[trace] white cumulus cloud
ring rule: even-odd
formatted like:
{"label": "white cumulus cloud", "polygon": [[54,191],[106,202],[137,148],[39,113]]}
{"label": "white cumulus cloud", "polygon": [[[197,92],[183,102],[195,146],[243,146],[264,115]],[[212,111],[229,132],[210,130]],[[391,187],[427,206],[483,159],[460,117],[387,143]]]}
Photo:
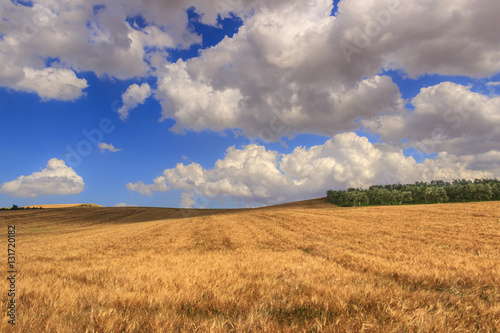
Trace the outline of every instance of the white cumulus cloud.
{"label": "white cumulus cloud", "polygon": [[38,70],[31,68],[24,68],[23,71],[24,77],[16,83],[16,87],[20,90],[31,92],[35,92],[44,100],[54,99],[66,101],[74,100],[78,98],[83,94],[82,90],[88,87],[87,81],[84,79],[78,79],[74,72],[68,69],[45,68],[40,70]]}
{"label": "white cumulus cloud", "polygon": [[151,95],[151,89],[148,83],[144,83],[140,85],[133,84],[127,88],[126,92],[122,95],[122,99],[123,105],[118,111],[119,115],[120,115],[120,119],[124,120],[127,119],[130,111],[139,105],[144,103]]}
{"label": "white cumulus cloud", "polygon": [[194,199],[195,195],[194,193],[188,193],[185,192],[181,193],[181,206],[184,208],[192,208],[195,203]]}
{"label": "white cumulus cloud", "polygon": [[128,205],[125,203],[119,203],[114,206],[115,207],[137,207],[137,205]]}
{"label": "white cumulus cloud", "polygon": [[20,176],[15,180],[3,183],[0,189],[0,193],[12,196],[31,197],[33,198],[44,195],[64,195],[77,194],[82,192],[85,185],[83,179],[70,167],[66,166],[64,161],[53,158],[48,161],[47,168],[27,176]]}
{"label": "white cumulus cloud", "polygon": [[102,142],[98,144],[98,147],[101,151],[103,153],[107,150],[111,152],[117,152],[123,150],[121,149],[115,148],[113,144],[109,144]]}
{"label": "white cumulus cloud", "polygon": [[403,139],[410,140],[408,144],[427,153],[447,152],[457,155],[466,155],[486,153],[492,150],[498,150],[500,143],[500,97],[494,96],[488,96],[470,91],[470,87],[464,86],[449,82],[444,82],[437,85],[421,89],[420,93],[411,101],[415,109],[411,111],[405,110],[398,114],[378,116],[362,122],[365,127],[375,133],[380,134],[383,140],[398,143]]}
{"label": "white cumulus cloud", "polygon": [[[245,135],[273,141],[292,133],[313,133],[331,135],[359,128],[359,119],[369,119],[380,114],[397,114],[404,110],[405,101],[401,99],[398,87],[389,77],[378,74],[385,69],[396,69],[413,77],[424,74],[465,75],[473,77],[487,76],[500,72],[500,64],[497,60],[500,49],[500,37],[497,33],[498,25],[494,12],[500,5],[497,0],[488,0],[480,3],[470,0],[433,2],[381,0],[342,0],[337,17],[330,17],[332,1],[253,2],[254,14],[244,18],[244,24],[232,38],[226,38],[216,46],[202,51],[199,57],[166,65],[158,71],[158,87],[156,95],[162,105],[162,117],[176,120],[175,130],[189,129],[197,131],[207,130],[222,131],[229,128],[241,129]],[[344,45],[350,45],[355,51],[347,58]]]}
{"label": "white cumulus cloud", "polygon": [[136,183],[129,183],[127,184],[127,188],[132,191],[136,191],[142,195],[152,196],[153,192],[163,192],[168,190],[169,188],[170,187],[166,185],[164,177],[160,176],[153,180],[153,184],[144,184],[141,180]]}
{"label": "white cumulus cloud", "polygon": [[281,154],[256,144],[250,144],[241,149],[231,147],[227,149],[225,157],[217,161],[212,169],[206,169],[196,162],[187,165],[179,164],[174,168],[164,170],[162,176],[155,179],[153,184],[146,185],[142,182],[126,184],[130,190],[149,195],[156,191],[181,190],[185,193],[182,197],[182,203],[187,206],[193,205],[194,194],[208,198],[229,197],[233,200],[247,204],[269,204],[324,196],[328,189],[344,189],[348,187],[366,187],[374,184],[411,183],[418,180],[430,181],[436,179],[451,180],[455,178],[463,178],[470,179],[495,176],[499,166],[483,158],[484,163],[480,169],[475,169],[474,158],[468,160],[446,153],[439,154],[434,161],[429,159],[418,165],[413,157],[406,157],[400,148],[383,144],[372,144],[365,138],[351,132],[337,135],[321,145],[308,148],[298,147],[290,154]]}
{"label": "white cumulus cloud", "polygon": [[[99,77],[114,77],[120,79],[149,76],[151,68],[147,61],[160,56],[167,56],[166,48],[187,48],[191,45],[201,42],[201,37],[190,30],[186,10],[196,3],[192,1],[183,2],[159,1],[99,1],[76,0],[72,1],[56,0],[40,1],[36,0],[30,5],[21,4],[16,1],[3,1],[0,6],[0,86],[17,90],[35,92],[45,99],[71,100],[77,98],[82,87],[87,86],[85,81],[70,77],[70,71],[74,73],[93,72]],[[148,25],[142,28],[126,20],[137,16],[140,13]],[[46,87],[48,81],[52,87]],[[45,64],[50,59],[51,65]]]}

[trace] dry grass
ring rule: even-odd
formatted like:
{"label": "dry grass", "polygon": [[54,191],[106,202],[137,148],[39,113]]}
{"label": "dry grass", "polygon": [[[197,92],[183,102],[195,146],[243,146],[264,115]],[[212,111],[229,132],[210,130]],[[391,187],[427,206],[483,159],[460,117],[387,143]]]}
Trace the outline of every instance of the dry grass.
{"label": "dry grass", "polygon": [[40,205],[32,205],[24,206],[24,208],[40,208],[38,207],[47,208],[81,208],[98,207],[102,207],[102,206],[94,204],[44,204]]}
{"label": "dry grass", "polygon": [[[0,212],[2,240],[6,237],[7,224],[17,224],[18,278],[18,303],[16,332],[224,332],[228,331],[247,332],[359,332],[432,332],[497,331],[500,326],[500,202],[356,208],[337,208],[317,200],[312,203],[239,211],[202,211],[143,208],[98,208]],[[10,329],[5,315],[0,324],[2,332]],[[1,278],[0,290],[7,290],[7,280]],[[6,308],[6,293],[2,292],[2,309]]]}

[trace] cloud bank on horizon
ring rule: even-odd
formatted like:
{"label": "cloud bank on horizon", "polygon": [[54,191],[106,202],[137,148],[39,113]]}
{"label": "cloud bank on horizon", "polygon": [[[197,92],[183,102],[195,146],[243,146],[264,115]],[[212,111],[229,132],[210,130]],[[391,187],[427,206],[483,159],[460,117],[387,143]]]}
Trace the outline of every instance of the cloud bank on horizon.
{"label": "cloud bank on horizon", "polygon": [[[84,97],[89,83],[81,74],[91,72],[101,79],[133,80],[147,78],[157,81],[155,85],[133,83],[123,93],[118,117],[125,122],[132,110],[149,99],[155,99],[162,108],[157,120],[174,120],[173,132],[233,131],[248,138],[248,145],[228,148],[224,157],[208,168],[194,162],[167,169],[150,183],[127,181],[127,189],[146,195],[173,190],[182,190],[182,205],[191,207],[195,194],[210,198],[227,197],[246,204],[268,204],[324,195],[326,188],[364,187],[373,184],[438,179],[500,177],[500,98],[495,93],[496,82],[487,81],[500,72],[500,25],[496,16],[500,9],[499,1],[345,0],[339,2],[335,16],[331,15],[334,5],[331,0],[305,1],[218,0],[212,1],[130,1],[36,0],[28,4],[3,2],[0,8],[0,86],[14,91],[35,93],[43,100],[74,101]],[[83,190],[83,181],[76,173],[60,178],[35,174],[2,184],[3,193],[28,196],[43,195],[42,183],[48,193],[70,194]],[[221,18],[240,18],[243,24],[232,37],[227,36],[215,46],[201,50],[194,58],[170,61],[173,50],[186,50],[202,42],[202,37],[191,29],[187,12],[194,9],[203,24],[218,27]],[[324,144],[310,147],[298,147],[286,155],[266,148],[266,144],[302,134],[312,134],[330,137]],[[389,72],[411,79],[429,75],[440,76],[440,83],[423,88],[408,99],[404,97],[404,87],[397,84]],[[465,77],[483,81],[481,89],[448,81],[448,77]],[[437,156],[419,163],[403,153],[406,148]],[[359,131],[375,136],[380,142],[369,142]],[[66,187],[57,185],[55,180],[72,183]],[[110,144],[101,150],[118,151]],[[47,172],[59,173],[48,165]]]}
{"label": "cloud bank on horizon", "polygon": [[84,189],[85,184],[82,178],[70,167],[66,166],[65,161],[54,158],[47,162],[47,168],[27,176],[21,176],[12,181],[3,183],[0,189],[0,193],[7,194],[13,196],[28,197],[35,198],[44,195],[68,195],[81,193]]}
{"label": "cloud bank on horizon", "polygon": [[413,157],[405,157],[401,150],[384,144],[371,144],[368,139],[351,132],[337,135],[322,145],[309,148],[297,147],[291,154],[281,154],[271,151],[260,145],[250,144],[241,149],[228,148],[225,157],[217,161],[212,169],[206,169],[196,163],[185,165],[180,163],[174,168],[164,170],[161,176],[157,177],[151,185],[140,182],[126,184],[129,189],[145,195],[176,189],[192,195],[190,200],[182,198],[193,205],[192,196],[197,194],[207,198],[228,197],[237,202],[250,202],[254,204],[265,204],[292,201],[298,198],[311,198],[324,196],[323,185],[328,184],[331,188],[362,187],[380,183],[411,183],[418,181],[444,180],[449,182],[454,178],[464,179],[491,178],[500,171],[497,164],[496,169],[491,171],[474,170],[473,160],[476,163],[487,156],[467,156],[459,157],[443,152],[438,155],[435,160],[427,159],[418,165]]}

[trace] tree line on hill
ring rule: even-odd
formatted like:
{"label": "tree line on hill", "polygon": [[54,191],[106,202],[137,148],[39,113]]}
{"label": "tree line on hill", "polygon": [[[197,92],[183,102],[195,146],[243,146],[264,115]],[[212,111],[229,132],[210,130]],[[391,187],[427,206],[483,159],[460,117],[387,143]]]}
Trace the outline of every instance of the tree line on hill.
{"label": "tree line on hill", "polygon": [[42,209],[42,207],[18,207],[18,206],[14,204],[11,208],[0,208],[0,210],[21,210],[38,209]]}
{"label": "tree line on hill", "polygon": [[327,190],[327,200],[331,203],[342,207],[368,205],[415,204],[432,203],[477,201],[500,200],[500,180],[496,179],[476,179],[473,181],[461,179],[457,179],[450,183],[440,180],[428,182],[417,182],[410,184],[372,185],[368,189],[354,188],[350,188],[343,190],[336,191],[332,190]]}

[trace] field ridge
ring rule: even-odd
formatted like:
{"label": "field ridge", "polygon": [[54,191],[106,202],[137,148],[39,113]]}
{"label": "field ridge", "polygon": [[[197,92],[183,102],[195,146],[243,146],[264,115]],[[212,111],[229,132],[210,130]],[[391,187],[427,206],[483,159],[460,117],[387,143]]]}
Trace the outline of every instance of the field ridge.
{"label": "field ridge", "polygon": [[[228,210],[199,210],[137,207],[72,209],[68,208],[0,212],[0,221],[5,225],[16,224],[19,269],[18,321],[14,332],[171,332],[229,332],[333,332],[356,331],[386,332],[417,331],[464,331],[495,332],[500,326],[500,202],[342,208],[323,203],[321,199],[254,209]],[[10,331],[5,319],[0,324],[0,331]],[[0,288],[7,289],[7,280],[1,279]],[[6,306],[4,295],[1,306]]]}

